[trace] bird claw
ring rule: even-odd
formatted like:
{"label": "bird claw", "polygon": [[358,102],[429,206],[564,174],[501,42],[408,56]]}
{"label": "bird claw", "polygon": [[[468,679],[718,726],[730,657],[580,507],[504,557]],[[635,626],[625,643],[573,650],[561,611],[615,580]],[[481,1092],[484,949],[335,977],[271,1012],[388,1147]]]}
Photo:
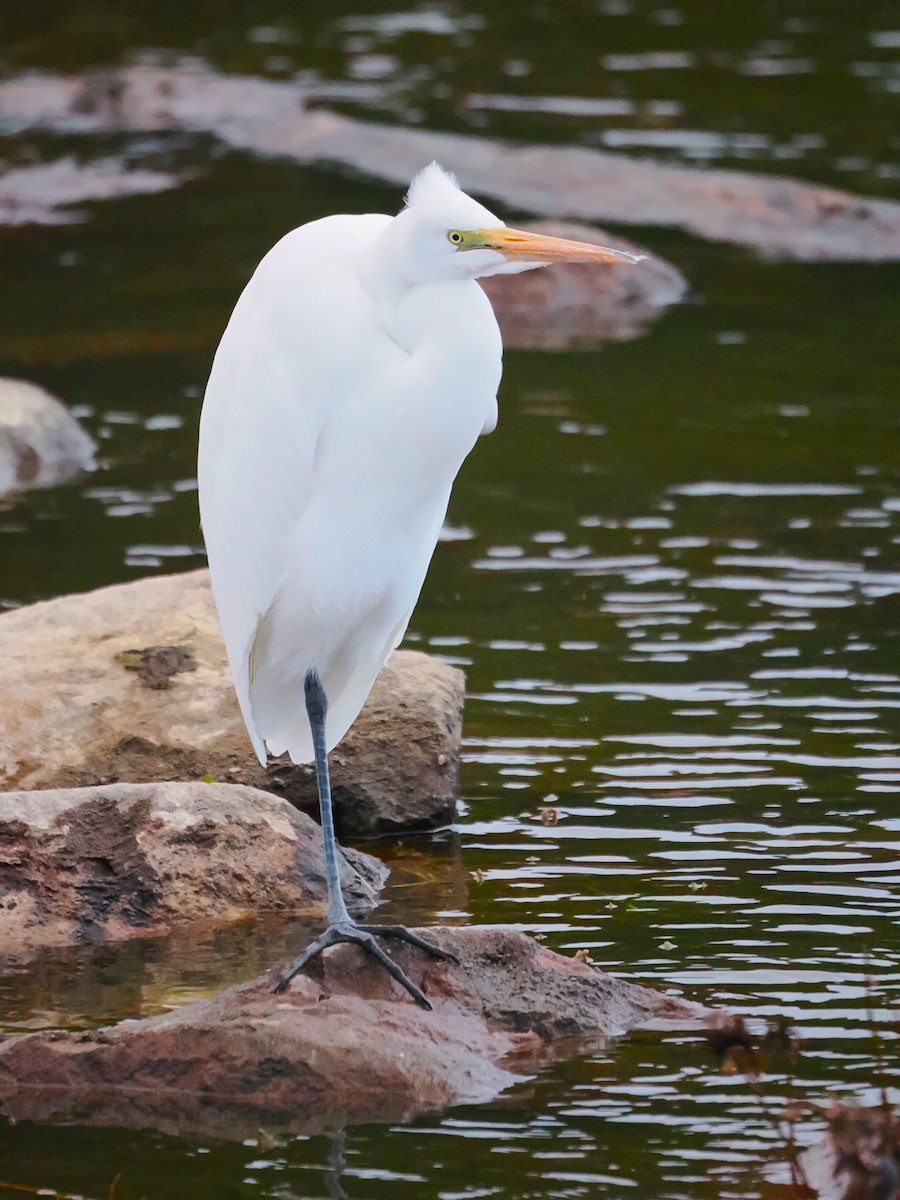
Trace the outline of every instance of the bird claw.
{"label": "bird claw", "polygon": [[440,960],[458,963],[456,956],[444,950],[402,926],[364,926],[349,922],[341,922],[328,928],[306,948],[290,967],[283,972],[273,989],[276,995],[285,991],[296,974],[313,958],[330,946],[343,942],[349,942],[355,944],[372,957],[405,989],[420,1007],[431,1010],[432,1006],[424,995],[403,970],[377,943],[374,935],[405,941]]}

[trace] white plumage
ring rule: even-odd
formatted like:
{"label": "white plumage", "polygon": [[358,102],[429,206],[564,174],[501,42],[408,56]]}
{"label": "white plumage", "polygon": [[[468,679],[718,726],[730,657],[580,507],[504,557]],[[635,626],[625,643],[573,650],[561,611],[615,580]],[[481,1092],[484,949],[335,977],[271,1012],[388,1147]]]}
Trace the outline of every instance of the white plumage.
{"label": "white plumage", "polygon": [[401,215],[329,216],[288,233],[264,258],[239,299],[216,354],[205,397],[200,430],[199,479],[201,516],[214,592],[240,706],[258,757],[287,751],[295,762],[311,761],[314,752],[302,694],[308,670],[317,671],[329,701],[327,741],[332,748],[352,724],[385,660],[403,636],[436,543],[455,474],[481,432],[494,428],[502,349],[496,321],[475,277],[536,267],[554,258],[601,259],[629,257],[594,247],[519,234],[459,189],[454,180],[433,163],[414,179]]}
{"label": "white plumage", "polygon": [[295,762],[315,761],[323,829],[329,925],[280,978],[280,991],[310,959],[335,942],[353,941],[371,955],[425,1008],[431,1007],[422,991],[378,945],[376,935],[405,941],[438,959],[453,956],[403,927],[359,926],[351,919],[341,893],[327,754],[353,723],[382,665],[404,634],[437,541],[455,475],[480,433],[495,427],[502,351],[498,326],[476,277],[525,269],[558,259],[601,262],[632,258],[618,252],[508,229],[434,164],[416,176],[400,215],[332,216],[288,233],[264,258],[236,305],[215,357],[201,418],[198,472],[201,515],[215,597],[241,710],[259,760],[287,751]]}
{"label": "white plumage", "polygon": [[[259,758],[287,751],[295,762],[310,761],[314,755],[302,693],[305,673],[315,667],[329,698],[328,745],[333,747],[352,724],[382,666],[406,629],[441,527],[453,478],[481,430],[494,424],[502,347],[493,312],[477,284],[469,279],[405,288],[403,276],[367,283],[393,224],[387,215],[332,216],[294,230],[268,252],[240,298],[215,357],[201,418],[199,474],[201,514],[215,597],[242,712]],[[499,223],[469,200],[477,224]],[[455,331],[456,338],[429,337],[433,323]]]}

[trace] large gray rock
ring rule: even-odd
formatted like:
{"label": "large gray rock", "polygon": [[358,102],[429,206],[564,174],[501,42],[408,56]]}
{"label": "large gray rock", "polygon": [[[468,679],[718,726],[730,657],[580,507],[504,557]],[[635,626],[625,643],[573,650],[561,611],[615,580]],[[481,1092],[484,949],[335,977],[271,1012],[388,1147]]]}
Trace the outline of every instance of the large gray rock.
{"label": "large gray rock", "polygon": [[[0,789],[80,787],[124,780],[134,782],[201,779],[244,783],[279,793],[299,806],[316,804],[313,770],[276,759],[265,771],[256,760],[237,707],[206,570],[160,577],[42,602],[0,616]],[[341,836],[363,836],[446,824],[452,819],[457,795],[463,678],[458,670],[418,652],[397,651],[383,670],[359,719],[331,757],[338,829]]]}
{"label": "large gray rock", "polygon": [[48,1120],[157,1129],[172,1133],[243,1139],[263,1128],[308,1133],[341,1129],[348,1121],[394,1121],[450,1104],[487,1101],[517,1078],[511,1071],[529,1072],[549,1057],[601,1044],[642,1022],[698,1023],[710,1014],[673,997],[606,976],[586,964],[554,954],[520,933],[500,929],[443,928],[421,931],[459,958],[459,964],[440,962],[399,944],[393,955],[429,997],[434,1011],[423,1011],[356,947],[342,945],[328,951],[281,996],[272,995],[273,974],[159,1016],[83,1033],[46,1032],[13,1039],[0,1046],[0,1112],[14,1120]]}
{"label": "large gray rock", "polygon": [[579,264],[562,264],[513,276],[493,275],[479,281],[491,301],[507,347],[561,349],[589,346],[608,341],[628,341],[642,336],[665,308],[682,300],[687,290],[687,281],[673,265],[622,237],[573,222],[528,223],[536,232],[605,246],[647,256],[641,264],[611,263],[596,267]]}
{"label": "large gray rock", "polygon": [[0,378],[0,495],[20,489],[49,486],[60,482],[80,472],[94,469],[94,443],[62,403],[42,388],[22,380]]}
{"label": "large gray rock", "polygon": [[99,134],[171,129],[206,132],[233,148],[259,155],[301,162],[339,164],[404,187],[419,169],[435,158],[457,174],[466,189],[511,208],[548,217],[682,228],[707,239],[755,247],[762,255],[812,261],[893,261],[900,258],[900,204],[786,178],[660,162],[578,146],[518,145],[478,136],[362,121],[311,106],[305,109],[303,83],[221,74],[193,61],[167,66],[140,64],[70,76],[29,73],[0,80],[0,116],[20,128]]}
{"label": "large gray rock", "polygon": [[[0,793],[0,956],[18,959],[46,946],[160,935],[188,922],[222,924],[245,917],[274,912],[325,917],[327,895],[321,829],[286,801],[246,786],[198,783],[118,784],[92,788]],[[373,907],[388,871],[375,859],[357,851],[346,851],[341,883],[350,908],[360,915]]]}

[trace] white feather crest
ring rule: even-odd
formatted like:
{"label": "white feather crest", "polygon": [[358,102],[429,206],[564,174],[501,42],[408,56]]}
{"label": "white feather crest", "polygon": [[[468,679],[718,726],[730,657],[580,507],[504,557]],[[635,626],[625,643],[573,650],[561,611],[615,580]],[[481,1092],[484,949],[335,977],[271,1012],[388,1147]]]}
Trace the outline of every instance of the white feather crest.
{"label": "white feather crest", "polygon": [[461,191],[459,184],[455,176],[446,170],[435,160],[420,170],[413,179],[406,194],[405,203],[407,208],[425,201],[456,195]]}

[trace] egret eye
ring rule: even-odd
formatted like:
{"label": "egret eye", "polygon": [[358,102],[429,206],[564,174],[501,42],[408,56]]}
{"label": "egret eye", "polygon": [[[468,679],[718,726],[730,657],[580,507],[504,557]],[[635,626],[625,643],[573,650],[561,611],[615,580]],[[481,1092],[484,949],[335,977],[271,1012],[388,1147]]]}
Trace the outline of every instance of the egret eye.
{"label": "egret eye", "polygon": [[453,244],[458,246],[463,243],[464,238],[462,233],[457,230],[450,230],[447,235],[449,241]]}

